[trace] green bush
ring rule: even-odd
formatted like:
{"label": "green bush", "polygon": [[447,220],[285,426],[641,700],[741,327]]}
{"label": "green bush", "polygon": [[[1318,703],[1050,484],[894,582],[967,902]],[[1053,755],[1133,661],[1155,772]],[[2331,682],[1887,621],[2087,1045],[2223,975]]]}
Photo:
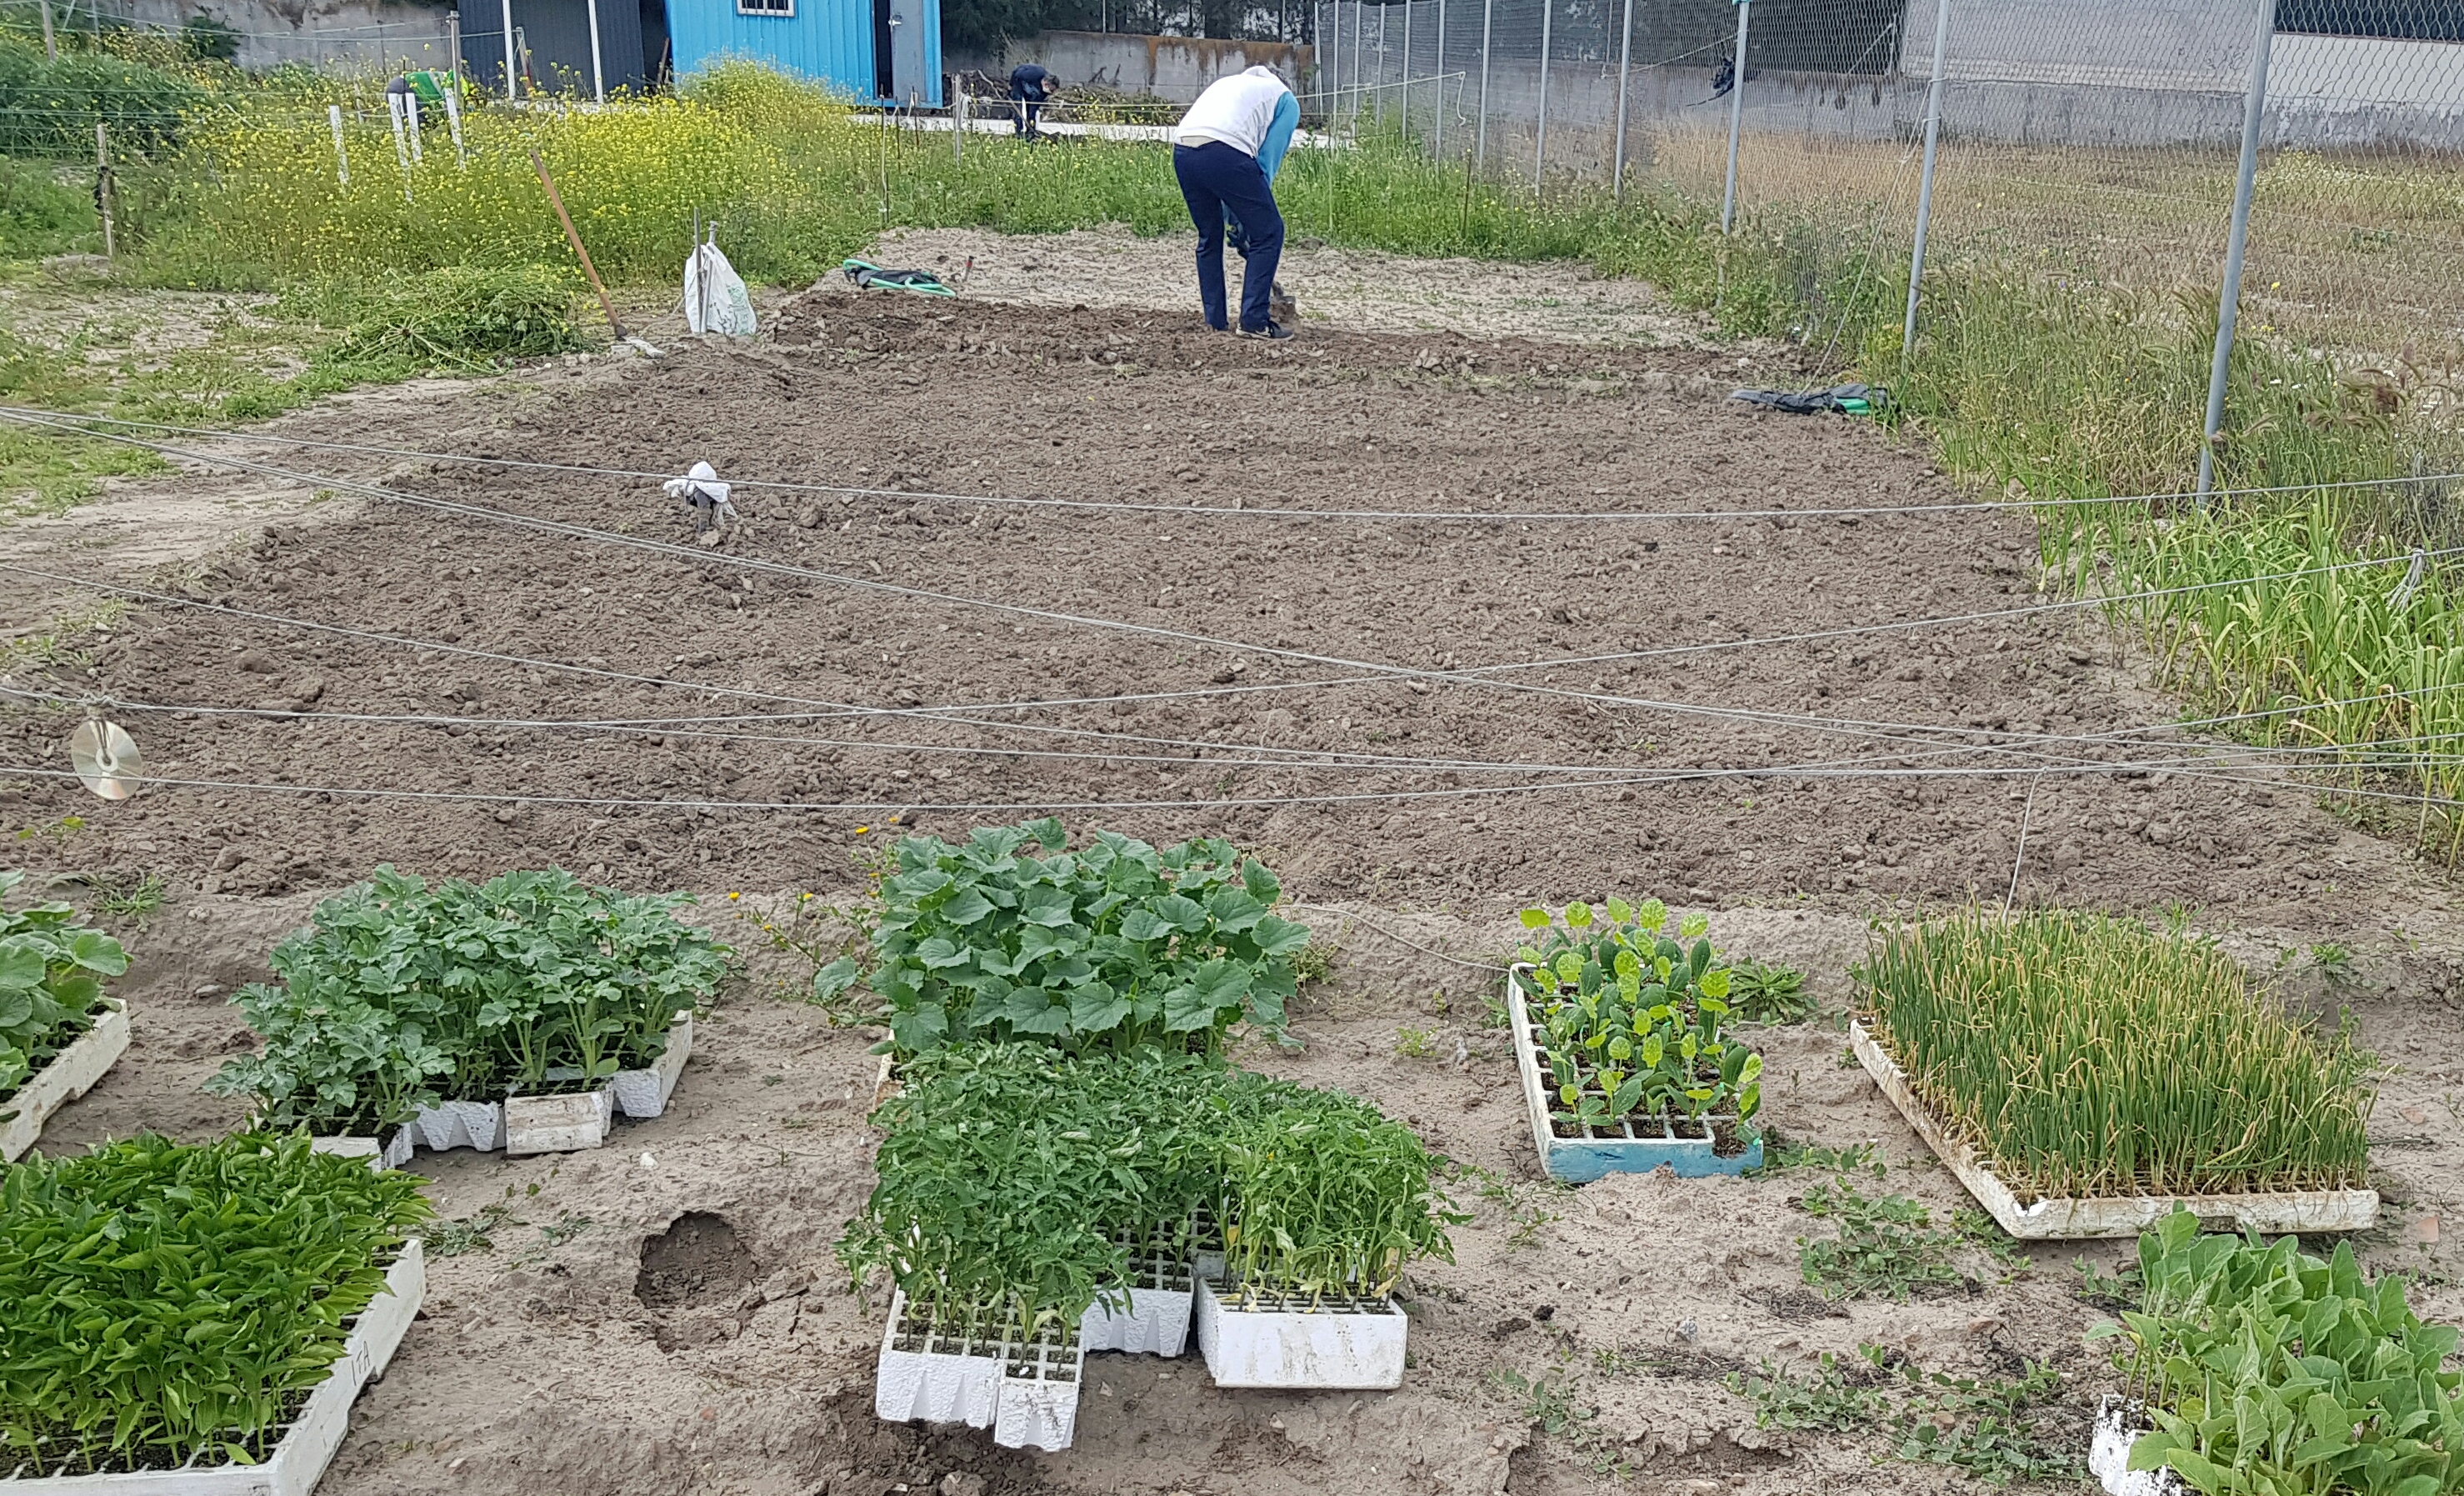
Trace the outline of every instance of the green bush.
{"label": "green bush", "polygon": [[0,37],[0,154],[93,160],[96,123],[107,123],[116,145],[124,150],[147,150],[175,140],[187,117],[209,101],[209,93],[189,79],[140,63],[91,51],[63,52],[56,59],[47,59],[40,47]]}
{"label": "green bush", "polygon": [[2143,1307],[2094,1333],[2123,1336],[2131,1392],[2144,1399],[2154,1428],[2135,1441],[2128,1463],[2136,1471],[2168,1465],[2205,1496],[2266,1492],[2347,1493],[2351,1496],[2449,1496],[2464,1486],[2464,1374],[2445,1369],[2460,1343],[2455,1328],[2427,1325],[2409,1309],[2400,1274],[2366,1283],[2348,1242],[2323,1261],[2301,1253],[2297,1238],[2200,1236],[2196,1216],[2180,1210],[2140,1239]]}
{"label": "green bush", "polygon": [[[123,975],[130,962],[121,944],[103,933],[80,926],[70,904],[51,901],[12,912],[0,908],[0,1103],[4,1103],[38,1069],[91,1026],[103,1009],[102,979]],[[22,871],[0,871],[0,895],[5,895],[24,879]]]}
{"label": "green bush", "polygon": [[65,181],[53,164],[0,157],[0,257],[32,257],[65,253],[89,242],[99,249],[99,223],[90,182]]}
{"label": "green bush", "polygon": [[730,949],[672,916],[686,896],[634,897],[585,886],[561,870],[507,873],[481,886],[451,879],[433,888],[385,866],[372,881],[318,906],[311,928],[277,945],[270,960],[281,982],[251,984],[232,998],[266,1043],[264,1053],[231,1060],[207,1084],[217,1094],[253,1096],[270,1124],[328,1133],[378,1133],[442,1100],[482,1100],[599,1083],[622,1069],[646,1067],[662,1055],[674,1016],[702,1002],[724,972]]}
{"label": "green bush", "polygon": [[[896,871],[881,883],[882,905],[868,935],[876,959],[863,979],[887,1007],[892,1048],[911,1054],[955,1044],[1033,1038],[1075,1051],[1102,1046],[1125,1052],[1148,1045],[1216,1051],[1229,1029],[1244,1021],[1272,1035],[1283,1033],[1286,1001],[1296,988],[1290,958],[1309,942],[1309,929],[1270,913],[1282,891],[1272,871],[1220,839],[1198,839],[1162,850],[1110,831],[1073,854],[1058,818],[979,830],[959,847],[930,837],[905,837],[895,847]],[[826,967],[819,997],[829,998],[858,979],[855,961]]]}
{"label": "green bush", "polygon": [[40,1477],[265,1461],[306,1393],[329,1375],[355,1317],[383,1290],[385,1273],[408,1230],[429,1215],[414,1177],[368,1169],[365,1160],[314,1154],[306,1136],[247,1133],[194,1147],[148,1134],[57,1161],[37,1155],[0,1174],[0,1460]]}

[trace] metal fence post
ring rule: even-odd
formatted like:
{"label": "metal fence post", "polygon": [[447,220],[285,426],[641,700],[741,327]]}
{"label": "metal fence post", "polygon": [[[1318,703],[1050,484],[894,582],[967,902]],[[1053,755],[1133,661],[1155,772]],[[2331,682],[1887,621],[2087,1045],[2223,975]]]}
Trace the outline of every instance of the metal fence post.
{"label": "metal fence post", "polygon": [[1613,172],[1613,199],[1621,205],[1625,169],[1633,0],[1623,1]]}
{"label": "metal fence post", "polygon": [[604,107],[605,101],[602,50],[602,37],[599,18],[598,0],[587,0],[586,11],[590,35],[594,102]]}
{"label": "metal fence post", "polygon": [[1944,86],[1944,68],[1950,0],[1937,0],[1937,15],[1925,125],[1925,145],[1903,328],[1903,358],[1913,349],[1923,268],[1934,181]]}
{"label": "metal fence post", "polygon": [[1363,72],[1365,62],[1363,31],[1365,23],[1364,6],[1360,0],[1353,0],[1354,20],[1353,41],[1353,95],[1351,107],[1351,113],[1355,122],[1361,102]]}
{"label": "metal fence post", "polygon": [[1475,168],[1485,167],[1485,134],[1488,118],[1488,99],[1491,52],[1490,47],[1494,0],[1483,0],[1483,25],[1480,54],[1481,67],[1476,133]]}
{"label": "metal fence post", "polygon": [[1414,0],[1405,0],[1402,46],[1403,57],[1401,74],[1399,128],[1404,134],[1409,135],[1412,70],[1412,46]]}
{"label": "metal fence post", "polygon": [[1553,11],[1552,0],[1543,0],[1543,22],[1540,45],[1535,153],[1534,189],[1537,194],[1541,189],[1545,174],[1545,153],[1548,121],[1548,104]]}
{"label": "metal fence post", "polygon": [[[1339,89],[1341,62],[1340,4],[1336,3],[1320,8],[1321,12],[1312,18],[1321,56],[1315,82],[1315,90],[1327,130],[1332,130],[1336,94]],[[1331,13],[1334,24],[1331,33],[1325,25],[1326,13]]]}
{"label": "metal fence post", "polygon": [[116,257],[114,172],[109,148],[107,122],[99,121],[96,125],[97,202],[102,235],[104,255],[107,261]]}
{"label": "metal fence post", "polygon": [[2254,193],[2255,165],[2274,28],[2275,0],[2257,0],[2258,20],[2225,270],[2219,303],[2219,324],[2214,346],[2196,490],[2202,503],[2212,490],[2214,451],[2223,421],[2231,351],[2234,336],[2250,211]]}
{"label": "metal fence post", "polygon": [[1380,24],[1375,44],[1379,66],[1371,89],[1370,102],[1374,124],[1382,125],[1382,108],[1389,55],[1386,36],[1389,7],[1380,4]]}
{"label": "metal fence post", "polygon": [[510,101],[517,98],[517,80],[516,40],[512,11],[512,0],[501,0],[500,8],[503,32],[505,77],[505,97]]}
{"label": "metal fence post", "polygon": [[1735,0],[1739,18],[1731,80],[1731,104],[1722,220],[1724,234],[1732,231],[1736,191],[1739,143],[1742,121],[1743,90],[1747,75],[1747,57],[1751,0]]}
{"label": "metal fence post", "polygon": [[1438,27],[1435,74],[1437,79],[1434,137],[1432,152],[1433,159],[1443,158],[1443,122],[1446,111],[1445,80],[1447,76],[1445,60],[1446,41],[1446,0],[1436,0]]}

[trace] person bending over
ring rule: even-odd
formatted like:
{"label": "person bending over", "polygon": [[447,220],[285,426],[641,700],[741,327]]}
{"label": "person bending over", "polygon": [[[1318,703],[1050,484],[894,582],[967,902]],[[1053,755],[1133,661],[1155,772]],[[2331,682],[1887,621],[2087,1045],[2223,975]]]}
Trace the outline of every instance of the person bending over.
{"label": "person bending over", "polygon": [[1058,80],[1042,65],[1030,62],[1013,69],[1010,79],[1016,113],[1013,134],[1025,139],[1039,139],[1039,117],[1042,107],[1058,90]]}
{"label": "person bending over", "polygon": [[1270,69],[1262,64],[1210,84],[1180,121],[1175,134],[1174,167],[1198,235],[1196,266],[1206,324],[1221,331],[1229,327],[1222,253],[1227,212],[1242,225],[1247,247],[1238,327],[1242,335],[1285,340],[1291,332],[1269,319],[1269,302],[1286,231],[1260,157],[1274,130],[1277,115],[1287,105],[1296,123],[1298,105],[1285,82]]}

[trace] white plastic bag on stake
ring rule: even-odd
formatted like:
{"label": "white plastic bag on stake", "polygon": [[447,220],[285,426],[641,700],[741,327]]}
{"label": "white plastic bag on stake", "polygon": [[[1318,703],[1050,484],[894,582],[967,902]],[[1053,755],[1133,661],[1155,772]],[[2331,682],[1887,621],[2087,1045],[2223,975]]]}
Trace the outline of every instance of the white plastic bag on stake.
{"label": "white plastic bag on stake", "polygon": [[745,284],[715,243],[715,230],[708,240],[696,247],[684,269],[683,308],[690,331],[695,334],[715,333],[748,339],[756,333],[756,316]]}

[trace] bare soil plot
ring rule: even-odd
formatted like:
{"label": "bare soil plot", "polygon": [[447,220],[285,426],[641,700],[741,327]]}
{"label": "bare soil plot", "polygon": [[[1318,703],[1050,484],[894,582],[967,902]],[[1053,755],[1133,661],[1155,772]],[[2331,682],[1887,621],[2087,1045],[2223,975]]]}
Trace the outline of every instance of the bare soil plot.
{"label": "bare soil plot", "polygon": [[[2189,904],[2249,960],[2332,938],[2363,954],[2352,987],[2370,1041],[2402,1065],[2382,1107],[2389,1217],[2369,1256],[2426,1270],[2425,1314],[2455,1315],[2453,1247],[2415,1242],[2455,1174],[2456,934],[2444,895],[2386,846],[2343,829],[2295,790],[2181,774],[1876,779],[1770,774],[1795,764],[1991,766],[2008,755],[1925,756],[1996,733],[2105,733],[2167,720],[2108,639],[2076,613],[1736,649],[1738,640],[2035,605],[2033,533],[1990,513],[1598,522],[1305,520],[1174,512],[1238,500],[1252,508],[1799,511],[1954,499],[1919,455],[1849,422],[1755,415],[1724,401],[1733,355],[1340,333],[1272,346],[1200,333],[1188,316],[867,299],[828,291],[796,301],[758,349],[551,365],[442,400],[333,405],[274,429],[325,440],[671,473],[705,455],[728,477],[864,484],[860,495],[738,491],[746,520],[720,546],[678,557],[353,497],[166,581],[111,549],[11,549],[10,562],[148,584],[221,607],[416,638],[422,649],[157,603],[16,675],[139,703],[240,707],[239,716],[115,707],[166,778],[297,786],[297,793],[170,786],[110,808],[57,781],[9,781],[0,814],[34,865],[168,873],[176,897],[136,936],[131,1054],[52,1127],[55,1146],[155,1125],[196,1134],[237,1119],[194,1086],[247,1036],[223,1000],[314,898],[385,860],[441,873],[554,861],[632,887],[695,887],[723,929],[732,891],[852,892],[851,853],[906,825],[951,833],[1029,803],[1158,840],[1216,831],[1265,848],[1344,955],[1303,1007],[1306,1052],[1243,1060],[1371,1096],[1468,1166],[1458,1263],[1415,1268],[1415,1369],[1395,1395],[1219,1393],[1197,1362],[1097,1357],[1068,1454],[995,1452],[981,1435],[878,1425],[869,1409],[881,1308],[844,1292],[827,1247],[869,1186],[869,1036],[767,998],[763,964],[708,1025],[669,1115],[569,1158],[420,1157],[445,1215],[491,1227],[493,1247],[435,1261],[428,1316],[359,1413],[327,1491],[751,1492],[1574,1492],[1876,1491],[1953,1489],[1960,1475],[1873,1459],[1872,1441],[1759,1430],[1727,1373],[1880,1341],[1933,1369],[2003,1375],[2050,1357],[2081,1429],[2102,1377],[2065,1248],[2034,1250],[2023,1272],[1969,1250],[1955,1285],[1910,1304],[1824,1301],[1803,1284],[1796,1245],[1832,1230],[1792,1205],[1822,1173],[1688,1183],[1630,1177],[1564,1195],[1538,1185],[1509,1056],[1481,1004],[1515,903],[1625,891],[1712,909],[1724,949],[1803,964],[1835,1007],[1867,915],[2004,893],[2027,823],[2019,896],[2140,910]],[[228,449],[280,467],[674,543],[692,537],[649,481],[290,450],[261,439]],[[1888,1180],[1947,1218],[1960,1198],[1822,1025],[1768,1033],[1771,1124],[1834,1148],[1879,1140]],[[57,768],[66,715],[8,707],[0,765]],[[1546,1435],[1507,1375],[1551,1378],[1591,1417]],[[1451,671],[1549,659],[1502,686],[1393,677],[1344,661]],[[1112,513],[963,504],[934,493],[1080,497],[1167,507]],[[11,627],[76,593],[9,574]],[[653,732],[545,734],[519,721],[663,719]],[[757,812],[580,803],[635,798],[806,804]],[[665,687],[451,650],[693,682]],[[1426,1030],[1433,1060],[1397,1052],[1402,1027]],[[1061,612],[1178,633],[1091,629]],[[260,473],[214,482],[331,487]]]}

